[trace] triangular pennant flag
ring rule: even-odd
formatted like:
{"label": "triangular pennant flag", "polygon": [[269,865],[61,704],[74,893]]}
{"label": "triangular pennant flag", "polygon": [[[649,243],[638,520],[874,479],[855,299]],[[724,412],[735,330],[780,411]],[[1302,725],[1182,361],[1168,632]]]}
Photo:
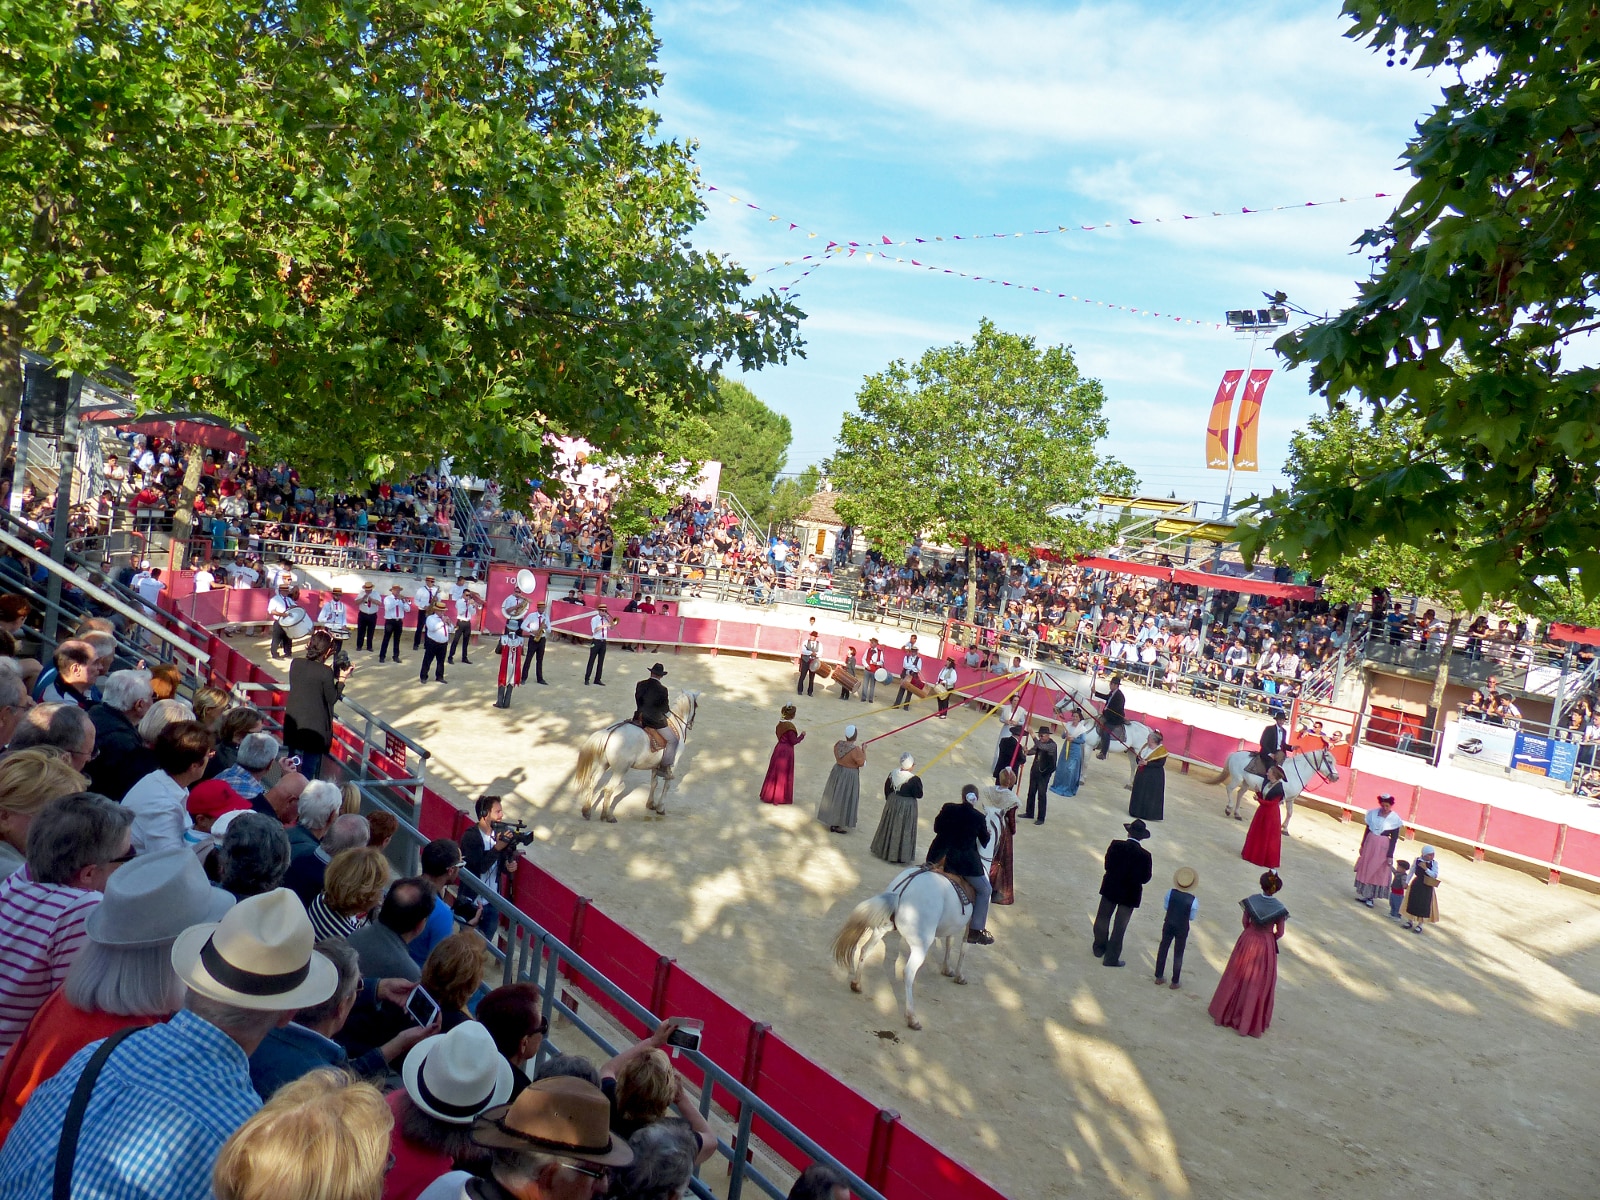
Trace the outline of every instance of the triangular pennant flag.
{"label": "triangular pennant flag", "polygon": [[881,244],[890,245],[894,244],[888,236],[880,235],[881,239]]}

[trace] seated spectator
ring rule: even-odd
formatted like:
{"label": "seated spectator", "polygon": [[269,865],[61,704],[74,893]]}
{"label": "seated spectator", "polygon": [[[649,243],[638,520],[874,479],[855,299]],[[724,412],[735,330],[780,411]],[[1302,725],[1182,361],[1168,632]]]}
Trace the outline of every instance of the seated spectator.
{"label": "seated spectator", "polygon": [[208,778],[215,777],[235,765],[238,749],[245,738],[260,731],[263,725],[263,718],[258,710],[248,705],[239,705],[229,708],[222,714],[216,725],[218,739],[217,753],[208,769]]}
{"label": "seated spectator", "polygon": [[85,631],[80,630],[78,636],[92,648],[96,656],[95,671],[96,681],[90,690],[91,699],[97,704],[101,698],[101,683],[114,669],[115,659],[118,649],[115,635],[110,631],[98,629],[92,629]]}
{"label": "seated spectator", "polygon": [[341,814],[362,814],[363,804],[363,797],[360,786],[352,781],[340,785],[341,803]]}
{"label": "seated spectator", "polygon": [[336,1070],[318,1070],[281,1089],[225,1143],[211,1173],[211,1195],[220,1200],[371,1200],[379,1194],[388,1165],[392,1117],[378,1089]]}
{"label": "seated spectator", "polygon": [[13,657],[0,664],[0,748],[8,746],[19,721],[32,704],[25,681],[15,668],[16,661]]}
{"label": "seated spectator", "polygon": [[600,1078],[599,1069],[588,1059],[576,1054],[557,1054],[547,1058],[536,1068],[533,1078],[534,1083],[548,1078],[570,1077],[582,1080],[600,1088]]}
{"label": "seated spectator", "polygon": [[123,670],[110,673],[101,685],[101,700],[90,708],[88,715],[95,728],[97,756],[89,763],[88,775],[94,791],[120,801],[132,785],[156,768],[154,757],[138,733],[138,724],[154,702],[149,671]]}
{"label": "seated spectator", "polygon": [[40,1006],[63,981],[85,942],[84,924],[115,870],[132,858],[128,813],[101,796],[80,792],[56,799],[35,816],[27,838],[25,864],[0,882],[0,1056],[6,1054]]}
{"label": "seated spectator", "polygon": [[417,982],[421,977],[421,969],[410,957],[407,944],[421,934],[432,908],[433,893],[426,881],[419,878],[408,878],[393,883],[379,908],[377,920],[350,936],[348,943],[359,955],[363,975],[374,978],[395,977]]}
{"label": "seated spectator", "polygon": [[297,771],[284,770],[275,784],[270,785],[262,798],[286,830],[291,829],[298,823],[299,799],[308,785],[308,780]]}
{"label": "seated spectator", "polygon": [[811,1163],[800,1175],[788,1194],[787,1200],[851,1200],[850,1184],[846,1176],[836,1168],[822,1163]]}
{"label": "seated spectator", "polygon": [[[183,671],[175,665],[168,663],[161,663],[151,668],[152,680],[152,688],[158,700],[173,700],[183,682]],[[192,711],[183,719],[193,719]],[[186,703],[184,708],[190,707]]]}
{"label": "seated spectator", "polygon": [[716,1139],[705,1119],[686,1095],[680,1078],[661,1047],[677,1023],[670,1020],[663,1023],[655,1033],[616,1055],[600,1069],[602,1091],[612,1105],[611,1128],[620,1135],[630,1136],[639,1129],[665,1117],[674,1107],[688,1124],[697,1140],[695,1163],[705,1162],[716,1150]]}
{"label": "seated spectator", "polygon": [[471,929],[461,929],[438,944],[429,955],[421,971],[420,984],[440,1006],[443,1032],[448,1032],[463,1023],[474,1019],[466,1006],[482,984],[490,958],[485,940]]}
{"label": "seated spectator", "polygon": [[135,850],[140,854],[190,845],[190,833],[194,826],[186,807],[189,788],[200,780],[214,747],[214,735],[196,721],[179,721],[163,727],[152,749],[158,768],[132,786],[123,800],[123,807],[133,814],[132,836]]}
{"label": "seated spectator", "polygon": [[290,833],[293,848],[290,869],[284,884],[299,895],[307,907],[322,890],[327,865],[334,855],[348,849],[365,847],[370,839],[370,827],[365,817],[354,815],[335,815],[323,828],[316,845],[307,850],[306,842],[313,830],[306,821],[309,802],[313,817],[322,812],[336,810],[338,802],[338,788],[323,781],[311,781],[300,794],[298,824]]}
{"label": "seated spectator", "polygon": [[425,1029],[416,1025],[401,1031],[388,1042],[353,1060],[334,1038],[340,1033],[359,1000],[370,1002],[381,996],[396,1004],[403,1004],[414,985],[401,980],[363,980],[357,956],[343,941],[319,942],[317,952],[334,964],[338,974],[338,987],[328,999],[297,1012],[291,1022],[270,1032],[250,1056],[249,1068],[252,1084],[263,1100],[269,1100],[280,1088],[322,1067],[344,1068],[361,1077],[379,1079],[425,1037],[437,1031],[437,1026]]}
{"label": "seated spectator", "polygon": [[391,1146],[394,1167],[386,1178],[382,1200],[413,1200],[438,1177],[453,1170],[479,1171],[487,1167],[490,1155],[471,1139],[473,1121],[484,1112],[511,1100],[512,1080],[508,1063],[494,1052],[492,1040],[482,1025],[469,1021],[451,1031],[427,1038],[406,1059],[402,1073],[404,1087],[386,1097],[395,1121]]}
{"label": "seated spectator", "polygon": [[226,690],[212,686],[203,686],[194,691],[191,704],[195,712],[195,719],[216,734],[222,717],[231,706],[232,698]]}
{"label": "seated spectator", "polygon": [[[280,747],[278,740],[271,734],[257,731],[246,734],[235,748],[233,763],[217,774],[215,778],[229,785],[257,811],[270,815],[276,815],[272,805],[266,800],[267,786],[265,780],[277,758]],[[234,714],[230,713],[224,724],[231,720]]]}
{"label": "seated spectator", "polygon": [[69,703],[86,710],[91,704],[89,693],[97,678],[98,656],[94,647],[81,639],[73,638],[59,643],[52,661],[54,670],[43,673],[35,687],[35,701],[44,704]]}
{"label": "seated spectator", "polygon": [[35,817],[46,805],[60,797],[85,790],[87,779],[75,770],[62,752],[50,748],[36,747],[7,753],[0,761],[0,877],[8,876],[23,865],[29,830]]}
{"label": "seated spectator", "polygon": [[428,842],[420,854],[421,875],[432,887],[434,895],[434,906],[423,933],[411,942],[409,948],[411,956],[420,968],[434,947],[454,932],[455,922],[451,908],[444,895],[446,889],[456,884],[462,860],[460,846],[452,840],[443,838]]}
{"label": "seated spectator", "polygon": [[628,1138],[634,1161],[618,1173],[608,1194],[609,1200],[680,1200],[686,1193],[694,1168],[695,1142],[689,1131],[680,1125],[661,1123],[643,1127]]}
{"label": "seated spectator", "polygon": [[386,850],[399,829],[399,821],[393,814],[382,810],[376,810],[367,816],[369,827],[369,846],[382,850]]}
{"label": "seated spectator", "polygon": [[178,935],[191,925],[220,919],[234,904],[233,897],[210,886],[192,852],[175,850],[136,858],[109,877],[102,902],[90,909],[84,926],[87,940],[67,971],[63,986],[49,995],[0,1066],[0,1142],[4,1141],[27,1099],[42,1082],[57,1073],[80,1048],[125,1028],[144,1027],[165,1020],[182,1006],[184,990],[171,964],[171,948]]}
{"label": "seated spectator", "polygon": [[217,849],[218,886],[240,900],[280,888],[289,864],[290,848],[287,834],[277,819],[255,812],[238,814],[228,825]]}
{"label": "seated spectator", "polygon": [[484,1196],[508,1196],[528,1200],[587,1200],[602,1193],[611,1170],[628,1166],[634,1158],[630,1146],[607,1128],[608,1105],[600,1090],[581,1079],[555,1076],[534,1082],[512,1104],[489,1109],[473,1123],[472,1141],[494,1152],[487,1181],[495,1190],[479,1189],[467,1172],[452,1172],[438,1178],[420,1195],[419,1200],[477,1200]]}
{"label": "seated spectator", "polygon": [[[226,1140],[256,1112],[261,1102],[248,1082],[248,1055],[290,1014],[329,997],[338,983],[334,965],[314,954],[309,920],[291,894],[280,890],[239,902],[216,924],[196,924],[179,936],[170,954],[173,967],[187,989],[184,1007],[167,1022],[131,1032],[104,1061],[85,1110],[73,1165],[73,1190],[82,1195],[148,1196],[171,1200],[208,1200],[211,1170]],[[0,1153],[0,1175],[18,1197],[48,1197],[68,1106],[94,1051],[87,1047],[34,1092]],[[306,1158],[303,1132],[299,1157]]]}
{"label": "seated spectator", "polygon": [[494,989],[482,998],[476,1008],[476,1019],[488,1030],[499,1052],[509,1065],[512,1073],[512,1099],[528,1085],[527,1065],[536,1059],[547,1029],[547,1023],[542,1013],[539,989],[531,983],[515,983]]}
{"label": "seated spectator", "polygon": [[225,783],[215,780],[203,780],[191,786],[186,802],[186,810],[197,833],[210,834],[225,814],[236,812],[251,811],[251,806],[230,787]]}
{"label": "seated spectator", "polygon": [[389,863],[381,851],[370,846],[342,850],[330,860],[325,871],[323,891],[315,897],[308,910],[318,942],[347,937],[366,924],[370,915],[382,900],[391,878]]}
{"label": "seated spectator", "polygon": [[173,699],[160,697],[155,685],[154,673],[152,673],[152,693],[158,697],[138,723],[138,734],[147,747],[152,747],[160,733],[167,725],[184,721],[194,721],[193,709],[185,702]]}
{"label": "seated spectator", "polygon": [[95,752],[95,727],[86,712],[73,703],[43,703],[33,707],[23,716],[13,734],[9,748],[15,750],[40,746],[58,749],[67,755],[75,770],[84,771]]}

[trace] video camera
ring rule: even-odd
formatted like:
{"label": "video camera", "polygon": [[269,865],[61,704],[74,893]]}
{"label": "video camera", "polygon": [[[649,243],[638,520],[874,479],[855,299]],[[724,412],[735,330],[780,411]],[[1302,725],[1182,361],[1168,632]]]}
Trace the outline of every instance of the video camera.
{"label": "video camera", "polygon": [[530,845],[535,837],[534,831],[528,829],[524,820],[498,821],[491,824],[497,839],[507,834],[511,835],[508,842],[508,848]]}
{"label": "video camera", "polygon": [[333,669],[338,676],[346,674],[352,669],[352,661],[349,654],[341,647],[335,655],[332,662]]}

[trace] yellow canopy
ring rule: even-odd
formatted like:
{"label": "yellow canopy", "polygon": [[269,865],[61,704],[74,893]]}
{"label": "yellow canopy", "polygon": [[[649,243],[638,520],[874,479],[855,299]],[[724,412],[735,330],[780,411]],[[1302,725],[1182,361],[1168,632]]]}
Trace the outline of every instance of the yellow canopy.
{"label": "yellow canopy", "polygon": [[1166,536],[1179,536],[1193,539],[1225,544],[1237,541],[1237,529],[1231,524],[1170,517],[1158,521],[1154,527],[1154,533]]}
{"label": "yellow canopy", "polygon": [[1192,502],[1161,498],[1137,498],[1108,495],[1099,495],[1096,502],[1103,507],[1130,509],[1139,511],[1172,513],[1186,510],[1192,506]]}

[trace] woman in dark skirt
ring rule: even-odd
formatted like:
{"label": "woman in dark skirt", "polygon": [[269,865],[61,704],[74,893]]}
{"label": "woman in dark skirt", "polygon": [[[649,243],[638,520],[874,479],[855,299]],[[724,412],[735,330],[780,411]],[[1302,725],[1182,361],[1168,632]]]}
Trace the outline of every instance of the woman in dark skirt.
{"label": "woman in dark skirt", "polygon": [[1150,822],[1164,820],[1164,790],[1167,753],[1163,736],[1159,731],[1151,731],[1140,755],[1139,765],[1133,782],[1128,815]]}
{"label": "woman in dark skirt", "polygon": [[1420,855],[1412,867],[1403,909],[1406,928],[1418,934],[1422,934],[1425,922],[1435,923],[1439,921],[1437,894],[1439,879],[1439,867],[1434,848],[1430,846],[1424,846]]}
{"label": "woman in dark skirt", "polygon": [[878,827],[870,847],[872,855],[892,864],[910,864],[918,861],[915,850],[918,818],[918,802],[923,794],[922,780],[914,772],[915,761],[911,754],[902,754],[899,767],[887,778],[884,785],[885,803]]}

